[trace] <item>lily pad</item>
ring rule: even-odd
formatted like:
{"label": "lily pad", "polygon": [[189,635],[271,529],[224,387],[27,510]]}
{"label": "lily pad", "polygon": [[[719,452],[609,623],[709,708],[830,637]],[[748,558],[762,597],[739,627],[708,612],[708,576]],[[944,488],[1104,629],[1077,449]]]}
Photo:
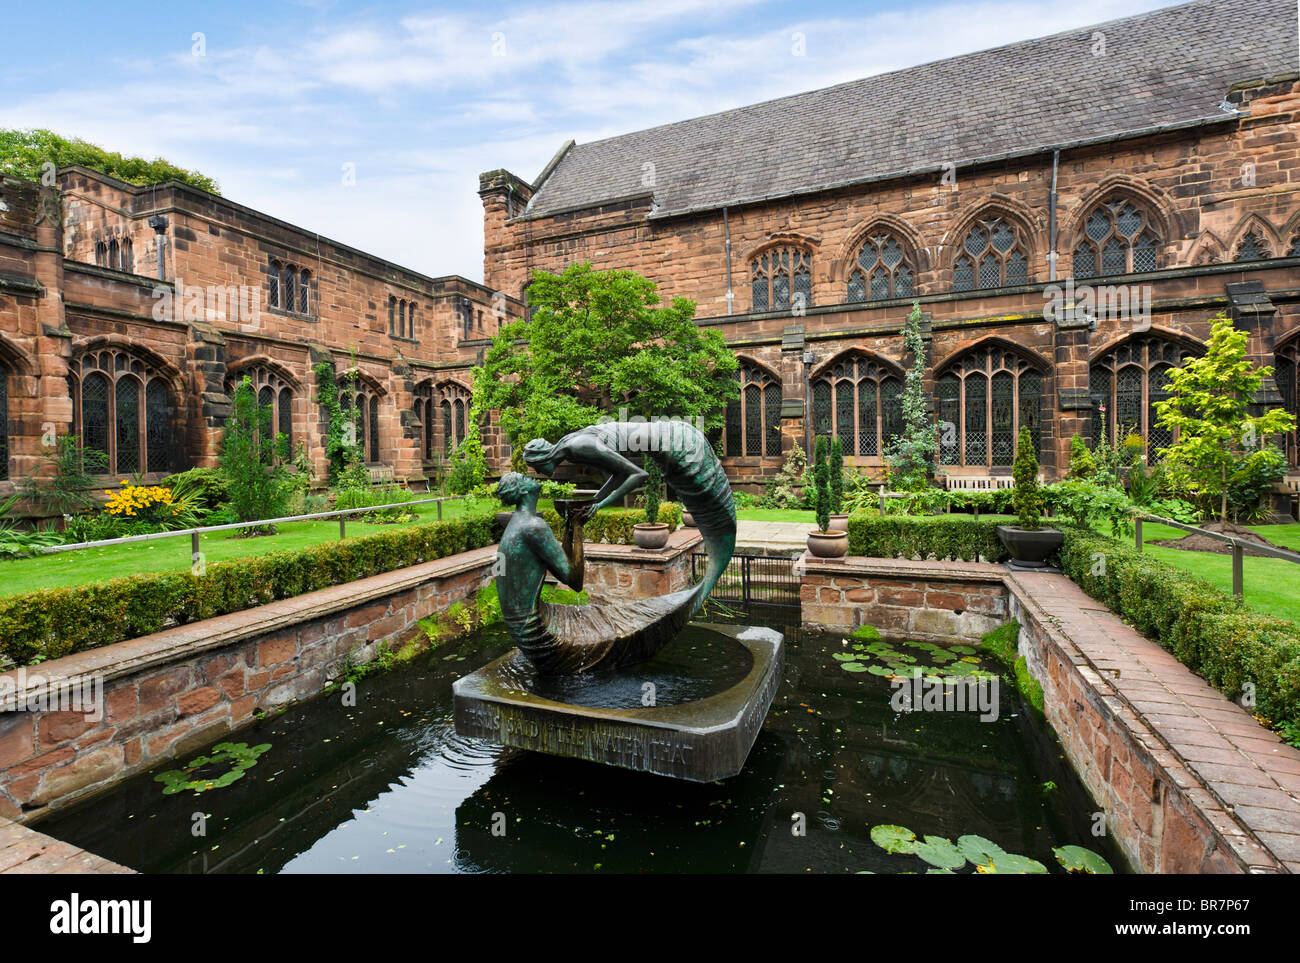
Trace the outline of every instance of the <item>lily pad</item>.
{"label": "lily pad", "polygon": [[1113,874],[1112,868],[1101,856],[1083,847],[1072,845],[1054,848],[1053,852],[1061,866],[1070,872],[1082,872],[1086,874]]}
{"label": "lily pad", "polygon": [[958,838],[956,845],[961,854],[972,863],[979,865],[988,864],[994,855],[1005,855],[1005,851],[997,844],[981,836],[975,835],[964,835]]}
{"label": "lily pad", "polygon": [[871,828],[870,835],[873,842],[887,852],[892,853],[915,853],[919,845],[913,832],[905,827],[894,825],[882,824]]}
{"label": "lily pad", "polygon": [[841,662],[848,662],[857,660],[858,656],[856,654],[848,653],[833,653],[832,658]]}
{"label": "lily pad", "polygon": [[977,872],[1007,875],[1012,874],[1047,874],[1047,869],[1042,863],[1027,857],[1003,852],[992,856],[991,863],[987,866],[981,866],[977,868]]}
{"label": "lily pad", "polygon": [[946,838],[927,835],[922,843],[916,847],[915,854],[928,863],[939,869],[950,870],[961,868],[967,861],[956,845]]}
{"label": "lily pad", "polygon": [[873,670],[877,667],[868,667],[859,662],[853,661],[840,662],[840,666],[844,671],[856,673]]}

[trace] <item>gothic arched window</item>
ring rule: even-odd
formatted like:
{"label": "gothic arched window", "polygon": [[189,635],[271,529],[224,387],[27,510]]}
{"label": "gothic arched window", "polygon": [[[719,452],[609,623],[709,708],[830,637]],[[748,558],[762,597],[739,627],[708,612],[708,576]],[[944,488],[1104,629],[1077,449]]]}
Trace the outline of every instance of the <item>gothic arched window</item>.
{"label": "gothic arched window", "polygon": [[756,312],[788,309],[793,305],[807,308],[812,305],[811,288],[811,254],[803,248],[791,246],[782,246],[765,251],[751,261],[752,310]]}
{"label": "gothic arched window", "polygon": [[84,448],[102,452],[107,459],[105,471],[110,474],[171,471],[174,464],[174,405],[171,393],[164,379],[147,363],[124,350],[115,347],[89,351],[74,361],[69,379],[74,401],[74,433],[80,437]]}
{"label": "gothic arched window", "polygon": [[[1300,338],[1291,338],[1288,342],[1278,347],[1275,353],[1275,364],[1274,378],[1282,399],[1282,407],[1300,421]],[[1293,466],[1300,462],[1300,434],[1294,429],[1286,434],[1285,443],[1288,464]]]}
{"label": "gothic arched window", "polygon": [[443,451],[447,457],[451,456],[459,444],[465,440],[468,419],[470,414],[471,400],[471,392],[461,385],[453,382],[447,382],[437,387],[440,399],[438,406],[441,414]]}
{"label": "gothic arched window", "polygon": [[8,407],[10,368],[0,359],[0,480],[9,479],[9,458],[10,454],[9,435],[9,405]]}
{"label": "gothic arched window", "polygon": [[901,381],[891,370],[863,355],[854,354],[843,358],[822,372],[813,382],[813,432],[815,436],[840,437],[845,456],[882,456],[893,438],[902,432]]}
{"label": "gothic arched window", "polygon": [[1078,279],[1151,271],[1158,267],[1158,248],[1161,242],[1150,213],[1126,199],[1100,203],[1096,206],[1084,221],[1081,235],[1076,242],[1073,253],[1073,276]]}
{"label": "gothic arched window", "polygon": [[226,378],[226,394],[231,395],[245,376],[249,377],[260,407],[269,408],[271,412],[270,423],[274,432],[284,436],[289,451],[292,452],[293,434],[293,390],[274,370],[262,365],[252,365],[238,370]]}
{"label": "gothic arched window", "polygon": [[1191,349],[1157,335],[1132,337],[1092,362],[1090,369],[1090,392],[1093,404],[1092,429],[1094,444],[1100,439],[1103,411],[1108,443],[1117,444],[1130,434],[1138,434],[1146,440],[1148,462],[1159,461],[1159,449],[1173,443],[1174,434],[1158,424],[1155,403],[1168,397],[1169,371],[1196,353]]}
{"label": "gothic arched window", "polygon": [[1272,257],[1269,247],[1263,236],[1257,230],[1251,230],[1243,236],[1237,247],[1235,261],[1240,262],[1245,262],[1263,260]]}
{"label": "gothic arched window", "polygon": [[731,457],[779,456],[781,452],[781,435],[780,416],[782,393],[779,380],[765,369],[753,364],[742,362],[735,376],[740,386],[739,397],[728,402],[725,420],[725,455]]}
{"label": "gothic arched window", "polygon": [[961,249],[953,265],[953,288],[958,292],[1028,283],[1028,246],[1019,228],[1006,218],[996,215],[979,221],[970,227],[962,241]]}
{"label": "gothic arched window", "polygon": [[857,302],[913,296],[914,291],[914,269],[897,238],[888,233],[877,233],[867,238],[858,251],[848,278],[847,301]]}
{"label": "gothic arched window", "polygon": [[936,412],[939,424],[939,464],[956,466],[1011,467],[1021,426],[1029,426],[1036,454],[1042,449],[1043,372],[1019,355],[995,345],[966,352],[945,364],[937,380]]}

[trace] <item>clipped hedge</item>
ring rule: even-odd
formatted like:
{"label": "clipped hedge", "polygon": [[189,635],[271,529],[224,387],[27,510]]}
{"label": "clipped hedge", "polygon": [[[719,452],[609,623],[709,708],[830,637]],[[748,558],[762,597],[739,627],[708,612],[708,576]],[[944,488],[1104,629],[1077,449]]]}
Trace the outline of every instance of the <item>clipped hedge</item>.
{"label": "clipped hedge", "polygon": [[1093,598],[1103,602],[1229,697],[1237,698],[1251,682],[1255,689],[1254,712],[1273,723],[1300,722],[1300,625],[1254,612],[1241,601],[1204,580],[1117,541],[1074,526],[1057,525],[1066,535],[1060,554],[1061,569]]}
{"label": "clipped hedge", "polygon": [[943,515],[931,516],[887,516],[883,518],[866,511],[852,513],[848,519],[849,555],[882,558],[927,559],[1000,562],[1009,555],[996,536],[996,521]]}
{"label": "clipped hedge", "polygon": [[99,583],[40,590],[0,599],[0,654],[21,665],[38,658],[55,658],[156,632],[175,624],[184,624],[229,613],[493,544],[491,513],[406,528],[262,556],[212,563],[201,576],[189,571],[155,573],[118,578]]}
{"label": "clipped hedge", "polygon": [[[644,521],[645,513],[643,509],[603,509],[583,525],[583,537],[586,542],[630,545],[634,543],[633,530],[635,525]],[[668,524],[670,533],[681,525],[682,508],[678,503],[661,502],[657,516],[660,522]],[[557,537],[563,537],[563,520],[552,507],[540,507],[538,513],[548,524]]]}

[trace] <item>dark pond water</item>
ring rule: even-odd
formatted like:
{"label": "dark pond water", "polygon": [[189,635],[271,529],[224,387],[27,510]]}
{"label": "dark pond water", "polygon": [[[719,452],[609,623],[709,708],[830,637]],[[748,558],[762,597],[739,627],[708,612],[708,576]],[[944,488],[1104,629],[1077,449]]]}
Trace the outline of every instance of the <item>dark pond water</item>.
{"label": "dark pond water", "polygon": [[[452,681],[511,648],[502,630],[493,627],[392,672],[360,680],[353,707],[334,692],[240,731],[229,741],[268,746],[239,780],[217,789],[164,795],[157,773],[179,767],[175,761],[39,823],[38,829],[141,871],[186,873],[663,872],[924,872],[928,866],[914,855],[889,854],[870,840],[870,827],[887,823],[951,840],[972,833],[1060,872],[1051,847],[1074,844],[1102,853],[1119,872],[1123,864],[1106,840],[1091,835],[1093,805],[1064,760],[1052,733],[1023,709],[1009,685],[1000,686],[998,719],[984,723],[976,712],[895,712],[889,679],[868,671],[846,672],[832,655],[849,650],[839,637],[799,632],[768,612],[743,618],[787,633],[784,683],[741,776],[704,786],[498,747],[456,736],[452,724]],[[217,760],[192,774],[216,779],[231,763]],[[662,671],[679,672],[671,652]],[[801,820],[805,835],[791,832]]]}

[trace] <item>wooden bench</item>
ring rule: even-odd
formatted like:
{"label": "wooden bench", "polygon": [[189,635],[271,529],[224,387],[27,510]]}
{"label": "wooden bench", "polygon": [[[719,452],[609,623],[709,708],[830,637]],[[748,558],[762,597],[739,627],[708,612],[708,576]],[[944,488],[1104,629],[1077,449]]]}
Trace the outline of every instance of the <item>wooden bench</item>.
{"label": "wooden bench", "polygon": [[371,483],[374,484],[391,484],[394,480],[394,470],[389,466],[384,466],[373,466],[368,469]]}

